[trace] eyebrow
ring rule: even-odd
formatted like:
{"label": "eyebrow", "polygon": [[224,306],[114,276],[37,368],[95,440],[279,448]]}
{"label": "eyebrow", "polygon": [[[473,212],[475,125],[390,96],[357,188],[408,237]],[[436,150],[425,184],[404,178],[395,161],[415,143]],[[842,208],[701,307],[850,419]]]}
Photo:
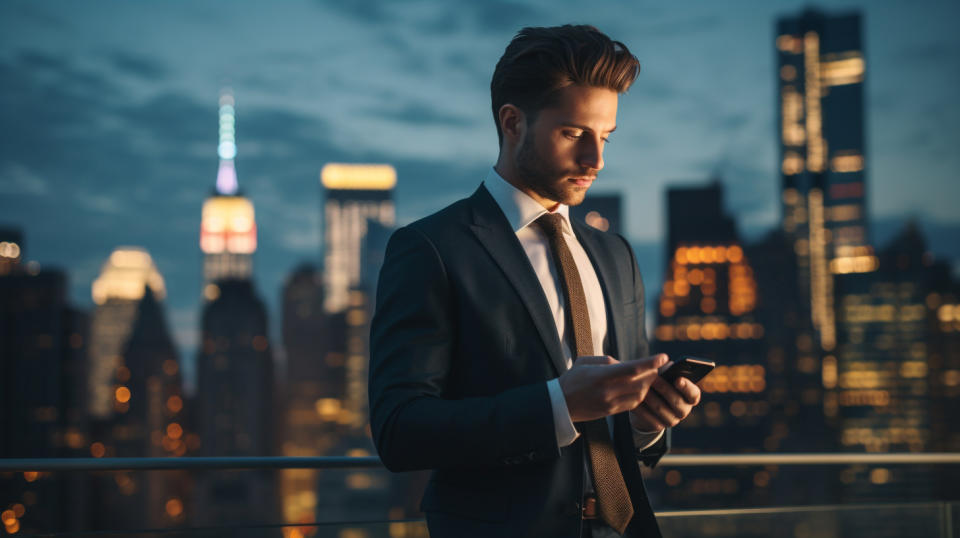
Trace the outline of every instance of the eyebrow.
{"label": "eyebrow", "polygon": [[[593,132],[594,130],[591,128],[583,125],[572,123],[563,123],[562,126],[576,128],[585,131]],[[608,131],[607,130],[607,134],[613,133],[617,128],[617,126],[615,126]]]}

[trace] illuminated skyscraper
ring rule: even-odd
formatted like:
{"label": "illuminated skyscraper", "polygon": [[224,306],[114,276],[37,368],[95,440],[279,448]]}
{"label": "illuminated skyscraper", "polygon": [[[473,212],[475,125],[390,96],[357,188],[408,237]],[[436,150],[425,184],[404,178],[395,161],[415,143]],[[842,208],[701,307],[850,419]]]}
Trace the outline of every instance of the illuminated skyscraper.
{"label": "illuminated skyscraper", "polygon": [[220,143],[217,150],[220,160],[214,193],[203,205],[200,245],[204,255],[204,273],[205,285],[220,279],[248,279],[252,273],[252,257],[257,245],[257,238],[254,208],[250,200],[240,195],[234,161],[236,154],[234,97],[226,90],[220,97],[219,126]]}
{"label": "illuminated skyscraper", "polygon": [[[960,424],[956,419],[957,404],[960,400],[960,282],[952,275],[950,263],[935,260],[930,269],[929,292],[924,300],[928,309],[928,324],[930,336],[928,340],[928,375],[931,394],[931,405],[932,451],[941,452],[956,451],[960,444]],[[937,474],[936,499],[955,499],[957,495],[956,483],[960,483],[960,470],[955,466]]]}
{"label": "illuminated skyscraper", "polygon": [[330,163],[324,166],[321,172],[321,182],[325,190],[324,220],[325,224],[324,251],[325,309],[329,312],[342,312],[350,303],[350,290],[357,287],[361,280],[361,248],[367,225],[367,219],[374,220],[386,226],[393,226],[395,222],[395,211],[392,195],[397,178],[395,169],[388,165],[363,165]]}
{"label": "illuminated skyscraper", "polygon": [[[197,428],[200,439],[200,454],[207,456],[267,456],[275,453],[280,427],[274,416],[273,365],[268,336],[267,311],[252,282],[252,258],[257,246],[253,204],[240,194],[233,162],[236,152],[234,133],[234,99],[225,92],[220,99],[220,161],[215,192],[204,204],[200,245],[205,255],[201,347],[198,354]],[[273,472],[265,470],[224,474],[207,474],[198,479],[196,488],[197,520],[200,524],[239,523],[266,523],[275,521],[279,504]]]}
{"label": "illuminated skyscraper", "polygon": [[[839,344],[835,354],[824,357],[824,387],[828,389],[826,413],[838,423],[842,449],[858,452],[920,452],[930,450],[933,443],[932,414],[933,394],[931,383],[937,376],[931,376],[931,344],[936,338],[931,332],[930,319],[937,309],[927,304],[931,292],[933,256],[926,249],[924,239],[914,225],[908,225],[903,232],[881,251],[879,269],[869,273],[838,276],[837,288]],[[850,467],[843,472],[848,497],[852,500],[896,499],[905,496],[918,498],[933,492],[933,476],[925,469],[869,468]]]}
{"label": "illuminated skyscraper", "polygon": [[[103,454],[120,457],[180,457],[199,448],[199,438],[188,429],[178,354],[168,329],[161,303],[155,297],[151,287],[147,286],[136,306],[133,325],[123,347],[113,380],[113,418],[110,422],[110,434],[101,439]],[[189,489],[189,474],[184,471],[148,472],[119,472],[100,478],[99,502],[102,521],[114,528],[162,527],[181,526],[187,522],[187,493]]]}
{"label": "illuminated skyscraper", "polygon": [[115,403],[114,384],[118,369],[123,366],[121,354],[135,320],[138,305],[144,296],[145,290],[148,286],[157,300],[165,297],[165,284],[149,253],[141,247],[117,247],[103,265],[100,276],[92,284],[92,297],[97,306],[93,315],[89,345],[88,393],[88,409],[92,417],[103,420],[113,416]]}
{"label": "illuminated skyscraper", "polygon": [[828,352],[836,346],[833,281],[832,275],[870,271],[876,268],[877,261],[868,240],[867,224],[863,86],[865,66],[861,40],[861,19],[858,13],[830,16],[809,9],[798,16],[778,20],[776,41],[778,73],[779,132],[782,179],[782,227],[794,247],[799,267],[799,284],[807,301],[812,328],[819,347]]}
{"label": "illuminated skyscraper", "polygon": [[[754,272],[741,244],[732,219],[723,212],[721,183],[715,182],[705,187],[671,188],[667,194],[668,233],[666,278],[660,293],[653,351],[667,353],[673,360],[685,355],[715,360],[718,368],[699,384],[704,392],[704,403],[673,431],[674,452],[731,452],[761,449],[770,430],[763,329],[756,316],[758,293]],[[708,506],[728,503],[733,494],[745,504],[763,495],[772,478],[767,470],[757,475],[756,470],[717,469],[688,474],[681,470],[671,470],[665,477],[669,487],[665,492],[665,502],[674,506]]]}
{"label": "illuminated skyscraper", "polygon": [[[323,308],[323,282],[321,273],[311,266],[305,265],[296,269],[287,279],[283,288],[282,323],[283,342],[286,353],[286,380],[284,394],[285,425],[282,455],[300,457],[329,455],[351,418],[345,415],[343,406],[345,353],[344,314],[328,314]],[[288,469],[281,473],[281,491],[284,521],[288,523],[307,523],[315,520],[317,508],[317,483],[319,471],[308,469]]]}
{"label": "illuminated skyscraper", "polygon": [[[83,371],[85,364],[87,316],[71,307],[67,301],[67,280],[65,272],[41,268],[34,262],[23,264],[9,262],[20,259],[23,248],[22,234],[5,231],[0,235],[0,257],[7,258],[9,272],[0,273],[0,433],[0,458],[36,458],[79,457],[88,456]],[[70,473],[42,473],[28,472],[8,474],[0,478],[0,508],[4,512],[3,523],[7,534],[13,535],[81,529],[89,507],[86,480]]]}

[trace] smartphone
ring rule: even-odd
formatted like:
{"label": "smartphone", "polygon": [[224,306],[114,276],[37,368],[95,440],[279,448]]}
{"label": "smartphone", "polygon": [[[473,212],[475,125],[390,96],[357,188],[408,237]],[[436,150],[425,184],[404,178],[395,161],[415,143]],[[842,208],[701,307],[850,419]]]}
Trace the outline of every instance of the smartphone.
{"label": "smartphone", "polygon": [[667,368],[659,373],[661,377],[672,384],[680,377],[684,377],[695,383],[701,380],[715,368],[715,362],[704,359],[692,357],[682,357],[680,360],[676,361]]}

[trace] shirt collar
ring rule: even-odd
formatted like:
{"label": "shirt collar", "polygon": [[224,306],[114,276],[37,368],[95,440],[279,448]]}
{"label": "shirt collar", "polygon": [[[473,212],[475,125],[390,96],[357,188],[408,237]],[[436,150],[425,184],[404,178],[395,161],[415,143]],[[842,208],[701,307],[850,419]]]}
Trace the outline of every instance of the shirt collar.
{"label": "shirt collar", "polygon": [[[513,231],[517,233],[531,224],[543,215],[549,213],[541,204],[505,180],[491,167],[484,184],[488,191],[505,215]],[[560,203],[554,213],[563,216],[563,232],[569,235],[573,234],[569,219],[569,205]]]}

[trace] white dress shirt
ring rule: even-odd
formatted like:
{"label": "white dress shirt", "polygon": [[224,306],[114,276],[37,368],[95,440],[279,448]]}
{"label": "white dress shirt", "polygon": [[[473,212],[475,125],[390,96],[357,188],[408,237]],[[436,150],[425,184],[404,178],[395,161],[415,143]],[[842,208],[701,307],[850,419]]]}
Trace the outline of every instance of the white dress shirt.
{"label": "white dress shirt", "polygon": [[[574,355],[569,343],[573,339],[568,337],[565,313],[565,301],[547,236],[538,226],[531,226],[539,217],[549,212],[538,202],[503,179],[495,170],[491,169],[484,184],[508,220],[528,258],[541,284],[558,331],[567,368],[572,366]],[[607,319],[603,294],[596,272],[587,254],[573,232],[569,219],[569,206],[560,203],[555,212],[563,217],[562,234],[576,264],[585,293],[592,335],[593,355],[601,356],[607,340]],[[560,448],[573,443],[579,435],[572,421],[557,377],[547,382],[554,420],[557,443]],[[658,441],[663,432],[642,432],[634,429],[635,446],[639,449],[647,448]]]}

